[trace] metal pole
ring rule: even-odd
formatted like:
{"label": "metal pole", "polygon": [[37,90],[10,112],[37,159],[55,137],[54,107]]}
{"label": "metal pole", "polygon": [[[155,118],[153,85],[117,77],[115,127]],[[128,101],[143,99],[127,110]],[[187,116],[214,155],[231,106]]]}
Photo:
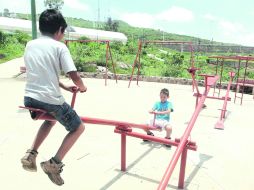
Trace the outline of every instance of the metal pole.
{"label": "metal pole", "polygon": [[126,171],[126,134],[121,134],[121,171]]}
{"label": "metal pole", "polygon": [[[217,75],[218,71],[219,59],[217,57],[216,64],[216,70],[215,75]],[[216,85],[214,85],[213,95],[214,97],[216,86]]]}
{"label": "metal pole", "polygon": [[241,61],[241,59],[239,59],[237,71],[236,82],[236,88],[234,100],[234,104],[236,102],[238,87],[240,73]]}
{"label": "metal pole", "polygon": [[37,38],[37,32],[36,17],[36,7],[35,0],[31,0],[31,12],[32,26],[32,38],[35,39]]}
{"label": "metal pole", "polygon": [[184,187],[185,172],[187,157],[187,150],[186,146],[183,150],[181,157],[180,173],[179,174],[178,188],[181,189],[185,188]]}
{"label": "metal pole", "polygon": [[105,80],[105,86],[107,86],[108,70],[108,61],[109,47],[109,42],[107,42],[106,49],[106,67]]}
{"label": "metal pole", "polygon": [[108,47],[109,53],[112,63],[113,70],[114,72],[114,76],[117,84],[117,77],[116,72],[115,63],[114,63],[112,55],[110,45],[108,41]]}
{"label": "metal pole", "polygon": [[225,97],[223,106],[221,112],[220,119],[215,125],[215,129],[224,129],[224,122],[225,114],[227,110],[227,101],[230,101],[228,100],[229,96],[229,93],[232,82],[235,75],[235,73],[233,72],[229,72],[230,80],[227,87],[227,91]]}
{"label": "metal pole", "polygon": [[137,63],[139,56],[140,58],[140,54],[142,47],[142,43],[140,40],[138,43],[138,51],[135,58],[133,65],[132,71],[129,82],[128,88],[129,88],[133,77],[135,67]]}
{"label": "metal pole", "polygon": [[224,59],[222,59],[221,66],[220,79],[219,83],[219,87],[217,88],[219,88],[218,97],[220,96],[220,92],[222,87],[221,83],[222,81],[222,76],[224,68]]}
{"label": "metal pole", "polygon": [[248,60],[246,60],[244,74],[243,82],[243,86],[242,89],[243,87],[242,91],[241,100],[241,104],[242,106],[243,97],[244,89],[246,80],[246,76],[248,64]]}

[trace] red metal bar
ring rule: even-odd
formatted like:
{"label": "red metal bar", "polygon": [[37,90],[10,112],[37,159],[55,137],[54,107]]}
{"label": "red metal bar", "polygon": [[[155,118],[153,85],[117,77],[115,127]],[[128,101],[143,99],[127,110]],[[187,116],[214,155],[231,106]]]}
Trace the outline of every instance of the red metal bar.
{"label": "red metal bar", "polygon": [[107,41],[106,50],[106,71],[105,82],[105,86],[107,86],[107,82],[108,74],[107,75],[108,69],[108,54],[109,48],[108,49],[109,45],[109,44]]}
{"label": "red metal bar", "polygon": [[243,60],[254,61],[254,57],[252,56],[210,56],[207,58],[217,58],[221,59],[236,60]]}
{"label": "red metal bar", "polygon": [[[191,74],[192,80],[192,90],[193,92],[195,88],[198,95],[200,94],[198,87],[197,82],[195,78],[196,71],[200,69],[196,68],[192,67],[194,68],[190,68],[186,70]],[[197,95],[196,100],[196,105],[194,106],[197,106],[199,97]]]}
{"label": "red metal bar", "polygon": [[121,136],[121,171],[126,171],[126,134],[122,133]]}
{"label": "red metal bar", "polygon": [[225,114],[227,110],[227,102],[229,97],[229,93],[233,78],[234,78],[235,74],[234,72],[229,72],[230,80],[227,87],[227,91],[225,97],[223,106],[221,111],[220,120],[215,124],[215,128],[218,129],[224,129],[224,122]]}
{"label": "red metal bar", "polygon": [[159,44],[187,44],[192,45],[192,42],[182,41],[162,41],[152,40],[150,41],[143,41],[144,44],[150,44],[148,43]]}
{"label": "red metal bar", "polygon": [[221,68],[220,77],[218,89],[219,89],[218,96],[219,97],[220,96],[221,88],[222,76],[224,68],[224,58],[221,62]]}
{"label": "red metal bar", "polygon": [[140,57],[141,51],[141,49],[139,54],[138,61],[138,66],[137,79],[137,85],[138,85],[140,73],[141,61]]}
{"label": "red metal bar", "polygon": [[96,124],[103,125],[120,126],[130,127],[142,129],[156,130],[156,128],[143,124],[139,124],[127,122],[121,121],[109,120],[97,118],[84,117],[80,116],[81,120],[85,123]]}
{"label": "red metal bar", "polygon": [[238,88],[237,90],[238,86],[238,81],[240,73],[241,61],[240,59],[238,62],[237,72],[236,79],[236,88],[234,100],[234,104],[236,101],[237,96],[237,92]]}
{"label": "red metal bar", "polygon": [[[227,99],[224,97],[217,97],[211,96],[207,96],[207,98],[212,99],[223,100]],[[193,96],[196,96],[201,97],[202,95],[203,94],[194,93]],[[226,98],[228,99],[226,100],[231,101],[231,98],[229,97]]]}
{"label": "red metal bar", "polygon": [[115,64],[113,60],[111,49],[109,43],[108,45],[109,53],[112,63],[113,70],[114,72],[114,76],[117,84],[118,80],[117,82],[117,77],[116,73]]}
{"label": "red metal bar", "polygon": [[[219,58],[217,58],[216,61],[216,68],[215,75],[219,74],[218,73],[218,68],[219,62]],[[213,95],[214,97],[216,86],[216,85],[214,85]]]}
{"label": "red metal bar", "polygon": [[187,149],[186,146],[183,150],[181,157],[181,161],[180,170],[178,184],[178,189],[183,189],[184,187],[185,171],[186,167],[187,155]]}
{"label": "red metal bar", "polygon": [[165,173],[158,187],[158,190],[165,190],[167,186],[169,180],[171,176],[179,158],[182,153],[184,148],[185,148],[187,140],[188,139],[193,127],[200,112],[202,108],[208,93],[212,85],[214,85],[216,81],[217,81],[219,77],[217,76],[211,77],[207,76],[205,78],[207,85],[207,87],[202,96],[194,112],[182,137],[181,138],[180,144],[178,146],[175,152]]}
{"label": "red metal bar", "polygon": [[242,88],[243,88],[241,98],[241,104],[242,106],[243,96],[244,91],[246,76],[248,64],[248,60],[246,60],[245,67],[244,76]]}
{"label": "red metal bar", "polygon": [[135,58],[132,69],[132,73],[131,74],[129,83],[128,87],[129,89],[133,76],[135,67],[137,63],[141,53],[142,46],[142,42],[140,40],[138,43],[138,51]]}
{"label": "red metal bar", "polygon": [[[145,134],[140,133],[131,131],[124,131],[119,129],[115,129],[114,132],[117,133],[121,134],[124,133],[125,135],[137,138],[144,139],[151,141],[160,143],[162,144],[166,144],[174,146],[178,146],[180,143],[181,142],[177,139],[175,139],[175,141],[168,139],[163,138],[154,136],[152,136]],[[191,141],[187,141],[188,146],[186,146],[187,148],[188,149],[196,151],[197,149],[196,143]]]}
{"label": "red metal bar", "polygon": [[156,113],[154,113],[153,122],[153,127],[157,127],[155,125],[156,117]]}
{"label": "red metal bar", "polygon": [[78,88],[74,88],[76,89],[73,89],[73,94],[71,102],[71,107],[74,108],[76,97],[77,91],[78,93]]}

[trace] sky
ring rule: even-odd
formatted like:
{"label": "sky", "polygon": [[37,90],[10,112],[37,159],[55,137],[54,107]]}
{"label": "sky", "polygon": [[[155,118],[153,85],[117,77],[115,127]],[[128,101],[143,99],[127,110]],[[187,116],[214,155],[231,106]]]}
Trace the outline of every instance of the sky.
{"label": "sky", "polygon": [[[87,19],[85,20],[106,21],[109,16],[114,20],[122,20],[133,26],[158,29],[166,32],[187,35],[215,41],[228,43],[232,43],[250,46],[254,46],[254,0],[169,0],[64,0],[64,5],[62,9],[63,16]],[[10,12],[30,13],[30,0],[0,0],[0,12],[2,12],[4,8],[8,8]],[[43,0],[36,0],[36,9],[37,13],[41,12],[45,9]]]}

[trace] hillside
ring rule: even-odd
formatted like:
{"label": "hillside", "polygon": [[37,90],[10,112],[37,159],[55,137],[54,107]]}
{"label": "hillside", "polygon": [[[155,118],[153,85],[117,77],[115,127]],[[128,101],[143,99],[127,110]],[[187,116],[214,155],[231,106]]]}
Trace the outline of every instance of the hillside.
{"label": "hillside", "polygon": [[[133,40],[141,39],[152,40],[163,40],[182,41],[191,41],[195,44],[204,44],[223,45],[234,45],[232,44],[228,44],[220,42],[214,42],[216,41],[211,42],[210,40],[189,36],[176,34],[172,33],[164,32],[160,30],[150,29],[152,28],[146,28],[134,27],[123,21],[119,20],[116,21],[119,23],[118,31],[125,34],[128,38],[128,39]],[[96,27],[99,29],[103,29],[106,23],[105,22],[101,22],[99,23],[87,20],[80,18],[65,17],[68,24],[72,26],[82,27],[87,28],[96,28],[94,27],[99,26],[101,27]],[[31,17],[30,14],[25,14],[17,13],[17,17],[23,19],[29,19],[30,21]],[[37,15],[38,19],[39,15]]]}

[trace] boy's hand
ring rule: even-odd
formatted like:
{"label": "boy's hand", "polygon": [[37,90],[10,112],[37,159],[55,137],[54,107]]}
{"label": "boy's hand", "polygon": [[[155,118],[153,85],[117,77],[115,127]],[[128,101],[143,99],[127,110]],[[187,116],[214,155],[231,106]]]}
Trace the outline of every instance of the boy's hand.
{"label": "boy's hand", "polygon": [[87,88],[84,84],[84,88],[82,90],[80,87],[79,91],[82,93],[87,91]]}
{"label": "boy's hand", "polygon": [[152,114],[157,114],[157,111],[155,110],[150,110],[149,113]]}
{"label": "boy's hand", "polygon": [[77,86],[72,85],[67,87],[67,91],[69,91],[73,93],[79,91],[82,93],[87,91],[87,87],[85,85],[83,89],[77,87]]}
{"label": "boy's hand", "polygon": [[79,90],[78,87],[77,87],[74,85],[67,86],[67,84],[64,89],[68,91],[73,93]]}

